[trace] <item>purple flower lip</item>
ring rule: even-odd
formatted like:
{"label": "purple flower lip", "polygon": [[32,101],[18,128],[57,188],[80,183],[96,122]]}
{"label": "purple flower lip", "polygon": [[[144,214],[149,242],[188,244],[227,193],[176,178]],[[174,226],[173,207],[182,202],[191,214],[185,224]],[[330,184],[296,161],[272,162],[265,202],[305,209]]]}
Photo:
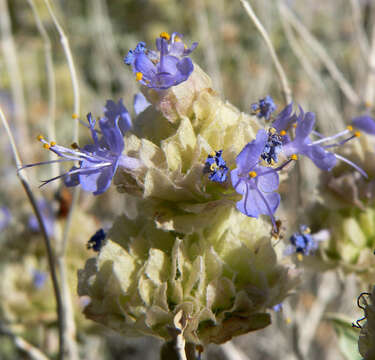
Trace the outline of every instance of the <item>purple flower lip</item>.
{"label": "purple flower lip", "polygon": [[248,216],[258,218],[259,215],[269,215],[275,228],[276,222],[273,215],[278,207],[280,202],[280,195],[276,193],[279,183],[279,178],[277,172],[280,169],[274,169],[258,165],[268,139],[268,133],[264,130],[259,130],[255,140],[247,144],[236,158],[237,168],[231,171],[231,178],[232,184],[236,192],[243,195],[242,199],[235,204],[239,211]]}
{"label": "purple flower lip", "polygon": [[189,49],[182,41],[182,35],[175,32],[171,35],[163,31],[156,40],[156,45],[157,51],[153,51],[146,48],[145,42],[139,42],[134,50],[130,50],[124,59],[125,64],[131,66],[137,80],[143,85],[156,90],[164,90],[179,84],[188,79],[194,68],[191,59],[187,57],[196,47],[198,43],[194,43]]}
{"label": "purple flower lip", "polygon": [[357,117],[352,120],[352,125],[362,131],[366,133],[371,135],[375,135],[375,120],[371,117],[367,115],[363,115],[358,117]]}

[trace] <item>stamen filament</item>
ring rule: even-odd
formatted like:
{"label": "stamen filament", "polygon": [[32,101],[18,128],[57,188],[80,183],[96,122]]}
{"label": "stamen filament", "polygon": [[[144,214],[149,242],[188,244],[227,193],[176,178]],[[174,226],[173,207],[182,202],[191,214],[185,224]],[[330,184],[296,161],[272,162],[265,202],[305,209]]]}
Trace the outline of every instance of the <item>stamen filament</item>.
{"label": "stamen filament", "polygon": [[347,129],[346,129],[334,135],[327,137],[322,138],[319,140],[317,140],[309,144],[309,146],[315,145],[328,141],[333,140],[337,138],[347,134],[351,132]]}

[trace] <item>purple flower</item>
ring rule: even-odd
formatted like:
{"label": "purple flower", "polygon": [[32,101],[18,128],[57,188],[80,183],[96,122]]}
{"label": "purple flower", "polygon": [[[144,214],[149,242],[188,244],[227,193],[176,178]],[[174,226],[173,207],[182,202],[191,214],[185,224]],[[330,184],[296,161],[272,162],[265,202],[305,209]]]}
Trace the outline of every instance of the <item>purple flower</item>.
{"label": "purple flower", "polygon": [[185,45],[182,41],[182,35],[174,32],[171,37],[168,33],[163,32],[156,40],[157,51],[153,51],[146,48],[145,42],[139,42],[134,50],[130,50],[124,59],[124,63],[132,67],[133,72],[136,76],[137,81],[146,86],[158,90],[163,90],[187,80],[192,72],[194,67],[191,59],[187,57],[196,47],[198,43],[194,43],[190,49],[185,47]]}
{"label": "purple flower", "polygon": [[35,288],[39,290],[44,286],[47,279],[47,274],[48,273],[37,270],[34,270],[33,273],[33,279],[32,281]]}
{"label": "purple flower", "polygon": [[128,111],[124,105],[122,99],[120,99],[117,104],[112,100],[107,100],[104,110],[105,117],[100,120],[103,122],[108,122],[111,127],[115,127],[116,122],[117,120],[119,128],[123,136],[132,127],[132,123],[130,115]]}
{"label": "purple flower", "polygon": [[282,309],[282,303],[280,303],[275,305],[271,308],[276,312],[280,312]]}
{"label": "purple flower", "polygon": [[309,255],[313,253],[318,249],[319,243],[328,239],[330,235],[328,231],[324,229],[316,233],[312,234],[309,228],[305,225],[301,225],[299,231],[293,234],[289,239],[290,245],[287,246],[284,252],[284,255],[290,255],[294,253],[298,255],[300,260],[302,260],[302,256]]}
{"label": "purple flower", "polygon": [[300,231],[295,233],[290,237],[289,241],[290,241],[293,252],[298,253],[304,255],[308,255],[311,253],[316,251],[318,247],[318,243],[311,234],[309,228],[305,225],[301,225],[300,227]]}
{"label": "purple flower", "polygon": [[93,249],[95,252],[99,252],[101,248],[103,245],[106,235],[106,234],[103,229],[99,229],[89,240],[87,244],[87,248],[89,249]]}
{"label": "purple flower", "polygon": [[337,160],[334,154],[325,150],[325,148],[319,145],[321,141],[314,142],[310,139],[310,135],[313,130],[315,123],[315,113],[308,112],[305,114],[301,113],[295,132],[295,138],[291,141],[283,145],[283,152],[286,156],[290,156],[293,154],[300,154],[309,157],[319,169],[330,171],[336,164]]}
{"label": "purple flower", "polygon": [[277,173],[277,169],[274,169],[258,165],[260,161],[261,157],[268,140],[268,133],[264,130],[259,130],[255,140],[247,144],[236,158],[237,168],[231,171],[231,178],[232,184],[237,193],[244,196],[236,205],[238,210],[248,216],[257,218],[261,214],[270,216],[274,225],[275,221],[273,215],[280,202],[280,195],[276,193],[279,183],[279,178]]}
{"label": "purple flower", "polygon": [[[282,136],[282,148],[281,152],[287,157],[291,157],[296,160],[299,154],[309,157],[314,163],[318,167],[323,170],[329,171],[337,164],[337,160],[344,161],[353,167],[365,177],[368,175],[359,167],[348,159],[333,152],[328,151],[330,148],[342,146],[347,142],[359,136],[359,132],[351,133],[353,129],[351,126],[340,132],[331,136],[325,137],[314,130],[315,120],[315,114],[311,112],[304,113],[301,107],[299,107],[299,115],[293,112],[293,104],[291,103],[284,108],[276,118],[272,125],[278,135]],[[350,136],[338,142],[334,142],[326,145],[323,144],[332,141],[349,134]],[[295,135],[292,140],[287,133],[291,128],[295,128]],[[312,140],[312,136],[318,137],[318,140]]]}
{"label": "purple flower", "polygon": [[275,111],[277,107],[274,102],[271,96],[267,95],[264,99],[260,99],[258,103],[255,103],[251,105],[251,109],[253,114],[260,118],[264,117],[268,121],[271,115],[274,111]]}
{"label": "purple flower", "polygon": [[11,220],[11,214],[9,208],[5,206],[1,206],[0,209],[0,231],[4,230],[9,224]]}
{"label": "purple flower", "polygon": [[[37,201],[37,206],[41,215],[47,234],[50,237],[54,235],[54,230],[56,218],[55,216],[55,212],[50,202],[44,199],[42,199]],[[40,232],[39,223],[35,215],[30,215],[28,219],[28,225],[29,229],[33,232]]]}
{"label": "purple flower", "polygon": [[73,150],[59,145],[54,142],[47,142],[41,135],[37,138],[45,145],[43,146],[58,155],[61,159],[27,165],[20,169],[28,167],[56,162],[74,161],[78,161],[78,166],[74,166],[67,172],[51,179],[44,181],[43,185],[60,178],[64,178],[66,186],[75,186],[80,185],[84,191],[92,192],[95,195],[101,194],[107,190],[117,169],[119,166],[128,170],[136,170],[140,165],[140,161],[134,158],[122,155],[124,148],[124,143],[123,136],[118,124],[119,116],[114,121],[114,125],[106,118],[99,120],[100,131],[102,135],[99,139],[98,133],[95,129],[96,122],[89,112],[87,116],[93,142],[81,148],[75,143]]}
{"label": "purple flower", "polygon": [[209,173],[209,179],[214,182],[219,182],[221,183],[226,181],[227,177],[228,168],[226,165],[226,163],[222,157],[222,150],[216,152],[214,151],[210,154],[208,156],[206,160],[203,172],[205,173]]}
{"label": "purple flower", "polygon": [[371,135],[375,135],[375,120],[371,117],[367,115],[363,115],[355,118],[352,121],[353,126],[354,126],[360,130],[361,130]]}

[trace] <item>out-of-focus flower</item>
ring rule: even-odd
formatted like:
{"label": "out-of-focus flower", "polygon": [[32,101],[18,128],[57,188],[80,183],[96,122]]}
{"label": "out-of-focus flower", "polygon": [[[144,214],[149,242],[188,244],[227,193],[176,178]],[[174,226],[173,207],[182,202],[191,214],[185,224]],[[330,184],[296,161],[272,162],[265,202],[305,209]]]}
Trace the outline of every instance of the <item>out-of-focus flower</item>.
{"label": "out-of-focus flower", "polygon": [[274,102],[271,96],[267,95],[264,99],[260,99],[258,103],[253,103],[251,106],[252,113],[256,115],[259,119],[263,117],[267,120],[269,120],[271,115],[276,109],[277,107]]}
{"label": "out-of-focus flower", "polygon": [[276,312],[280,312],[282,309],[283,308],[282,303],[280,303],[275,305],[271,308]]}
{"label": "out-of-focus flower", "polygon": [[309,255],[315,252],[318,248],[320,241],[328,240],[329,234],[327,230],[322,230],[318,233],[312,235],[310,228],[305,225],[300,225],[299,232],[294,233],[289,239],[290,244],[285,250],[284,255],[290,255],[295,253],[299,256],[302,255]]}
{"label": "out-of-focus flower", "polygon": [[208,156],[206,160],[204,170],[202,170],[206,173],[209,173],[209,178],[211,181],[218,182],[225,182],[227,178],[228,166],[227,168],[226,163],[222,157],[222,150],[218,151],[214,151],[210,154]]}
{"label": "out-of-focus flower", "polygon": [[164,90],[181,83],[187,80],[190,75],[193,71],[194,67],[191,59],[187,57],[196,47],[198,43],[194,43],[189,50],[182,41],[182,35],[177,33],[170,34],[163,32],[156,41],[157,52],[147,49],[144,42],[139,42],[134,50],[130,50],[124,60],[125,64],[130,65],[138,81],[143,85],[158,90]]}
{"label": "out-of-focus flower", "polygon": [[33,272],[33,284],[36,289],[41,289],[44,285],[47,279],[47,275],[48,276],[46,272],[40,271],[35,269]]}
{"label": "out-of-focus flower", "polygon": [[[44,199],[37,201],[37,205],[40,213],[48,236],[50,237],[54,235],[55,224],[56,220],[55,212],[50,202]],[[37,219],[35,215],[30,215],[28,219],[28,226],[31,231],[35,232],[39,232],[40,230],[39,224]]]}
{"label": "out-of-focus flower", "polygon": [[365,313],[366,323],[362,326],[358,342],[359,352],[364,358],[364,360],[371,360],[375,359],[375,287],[374,285],[372,293],[365,294],[369,296],[366,301],[363,308]]}
{"label": "out-of-focus flower", "polygon": [[87,248],[89,249],[93,249],[95,252],[99,252],[102,246],[106,236],[106,234],[103,229],[99,229],[89,240],[87,244]]}
{"label": "out-of-focus flower", "polygon": [[121,116],[116,117],[114,125],[111,124],[110,118],[100,119],[99,124],[102,137],[99,139],[97,130],[95,130],[96,121],[89,112],[87,117],[92,138],[95,143],[86,145],[82,149],[75,143],[72,149],[61,146],[52,141],[50,142],[46,141],[43,136],[39,136],[38,140],[42,142],[45,148],[53,152],[63,159],[54,160],[27,165],[21,169],[29,167],[56,162],[75,161],[79,161],[79,166],[74,166],[67,172],[51,179],[44,181],[43,185],[60,178],[64,178],[66,186],[75,186],[80,185],[84,191],[92,192],[95,195],[101,194],[107,190],[118,167],[131,171],[136,169],[141,165],[138,160],[122,154],[124,147],[124,141],[118,122]]}
{"label": "out-of-focus flower", "polygon": [[260,157],[263,152],[268,140],[268,133],[264,130],[259,130],[256,139],[246,145],[236,158],[237,168],[231,171],[231,179],[233,187],[240,194],[244,197],[236,204],[237,209],[248,216],[257,218],[260,214],[269,215],[275,224],[273,215],[277,208],[280,202],[280,195],[276,193],[279,183],[279,178],[275,169],[270,168],[258,165]]}
{"label": "out-of-focus flower", "polygon": [[0,209],[0,231],[4,230],[8,226],[10,222],[12,217],[10,212],[9,208],[5,206],[1,206]]}

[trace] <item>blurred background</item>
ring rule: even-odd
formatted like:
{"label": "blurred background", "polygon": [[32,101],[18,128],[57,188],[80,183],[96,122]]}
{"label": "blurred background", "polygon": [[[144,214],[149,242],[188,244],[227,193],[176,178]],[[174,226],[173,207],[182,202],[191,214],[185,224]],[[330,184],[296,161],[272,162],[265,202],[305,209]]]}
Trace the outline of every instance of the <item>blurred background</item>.
{"label": "blurred background", "polygon": [[[101,116],[106,99],[122,99],[130,112],[138,86],[131,71],[123,64],[123,57],[140,41],[145,41],[151,48],[155,38],[163,31],[183,33],[187,44],[198,41],[199,45],[192,55],[193,60],[212,77],[214,90],[242,111],[250,112],[250,104],[270,93],[280,109],[285,105],[276,72],[268,49],[238,0],[54,0],[51,4],[70,45],[79,85],[80,97],[79,118],[83,120],[88,112]],[[333,133],[364,109],[367,101],[365,84],[369,73],[369,40],[375,13],[375,5],[369,0],[300,1],[252,0],[251,5],[269,34],[292,87],[293,100],[305,109],[316,113],[320,130]],[[36,139],[38,134],[54,135],[53,140],[67,146],[73,142],[74,130],[72,116],[75,108],[71,76],[60,38],[44,0],[0,0],[0,106],[7,116],[24,164],[49,160],[49,155]],[[57,335],[55,305],[42,238],[30,205],[17,179],[8,139],[1,127],[0,136],[0,250],[0,360],[27,359],[31,356],[14,344],[14,333],[45,353],[54,354],[57,350]],[[332,274],[318,275],[308,271],[297,295],[293,295],[283,311],[273,314],[273,324],[264,330],[237,338],[223,347],[211,346],[203,353],[202,359],[345,359],[331,321],[322,318],[324,312],[340,311],[354,320],[361,315],[355,305],[358,288],[354,278]],[[86,242],[100,227],[108,227],[115,215],[120,214],[127,205],[116,201],[116,190],[112,188],[98,198],[81,192],[69,235],[67,248],[63,249],[61,271],[65,272],[78,341],[77,348],[82,359],[156,359],[161,342],[150,338],[124,338],[84,318],[80,313],[84,303],[76,294],[76,272],[94,252],[86,248]],[[45,220],[49,225],[55,249],[59,253],[73,193],[56,182],[39,189],[40,181],[52,177],[54,169],[40,166],[26,171]],[[80,142],[84,143],[89,133],[81,125]],[[304,357],[296,344],[308,347],[308,357]],[[48,55],[53,59],[52,75],[47,63]],[[51,81],[54,77],[57,93],[51,92]],[[45,34],[38,25],[38,21],[43,23]]]}

